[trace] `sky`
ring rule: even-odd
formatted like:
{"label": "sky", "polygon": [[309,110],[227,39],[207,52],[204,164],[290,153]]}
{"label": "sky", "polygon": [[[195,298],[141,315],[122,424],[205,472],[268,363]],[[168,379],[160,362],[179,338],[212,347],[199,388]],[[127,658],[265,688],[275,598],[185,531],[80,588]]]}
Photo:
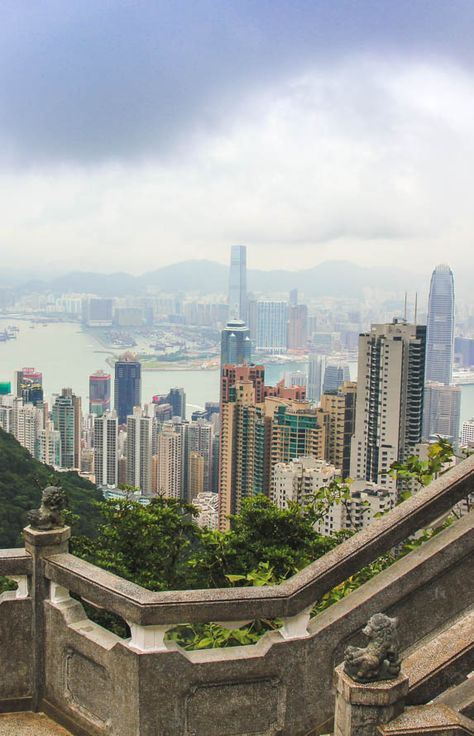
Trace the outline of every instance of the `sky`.
{"label": "sky", "polygon": [[203,258],[227,262],[231,243],[246,243],[250,267],[299,269],[337,258],[365,265],[404,265],[424,273],[445,260],[455,269],[472,267],[474,164],[474,3],[470,0],[88,0],[4,0],[0,5],[0,260],[4,268],[37,267],[39,271],[79,270],[145,272],[182,259]]}

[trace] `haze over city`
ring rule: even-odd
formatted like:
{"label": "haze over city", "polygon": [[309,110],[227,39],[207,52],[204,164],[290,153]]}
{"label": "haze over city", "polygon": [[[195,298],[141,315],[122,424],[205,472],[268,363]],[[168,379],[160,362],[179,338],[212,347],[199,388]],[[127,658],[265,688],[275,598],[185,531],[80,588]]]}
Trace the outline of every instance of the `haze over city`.
{"label": "haze over city", "polygon": [[331,259],[346,259],[361,265],[406,265],[427,277],[435,263],[449,259],[453,268],[466,272],[474,222],[471,201],[474,165],[474,89],[472,39],[473,4],[465,1],[333,2],[226,2],[203,0],[199,3],[61,2],[46,0],[40,3],[4,3],[0,12],[0,181],[3,203],[0,236],[3,269],[34,265],[38,273],[74,270],[121,271],[137,274],[180,260],[198,257],[226,263],[229,243],[244,242],[251,246],[251,267],[296,269]]}

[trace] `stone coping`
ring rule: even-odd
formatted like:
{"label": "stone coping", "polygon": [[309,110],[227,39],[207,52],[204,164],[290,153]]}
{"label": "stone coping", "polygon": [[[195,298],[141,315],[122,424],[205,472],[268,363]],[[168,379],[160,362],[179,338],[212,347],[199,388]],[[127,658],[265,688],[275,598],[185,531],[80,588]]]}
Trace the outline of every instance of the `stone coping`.
{"label": "stone coping", "polygon": [[[45,555],[43,572],[48,579],[99,606],[116,613],[131,623],[142,625],[172,625],[185,622],[234,621],[258,618],[292,617],[298,615],[317,601],[327,592],[414,532],[438,518],[472,490],[474,473],[474,455],[402,504],[313,563],[279,586],[179,591],[152,592],[66,553]],[[472,534],[473,521],[468,514],[450,527],[447,536]],[[415,554],[423,554],[423,550],[417,550]]]}

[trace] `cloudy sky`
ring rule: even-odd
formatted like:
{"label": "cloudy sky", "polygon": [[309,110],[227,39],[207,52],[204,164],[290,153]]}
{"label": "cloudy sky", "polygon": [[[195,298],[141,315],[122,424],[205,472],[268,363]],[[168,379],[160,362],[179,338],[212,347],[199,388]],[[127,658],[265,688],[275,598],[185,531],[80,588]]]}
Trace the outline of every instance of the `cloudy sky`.
{"label": "cloudy sky", "polygon": [[247,243],[250,266],[300,268],[331,259],[350,259],[362,265],[405,264],[424,272],[443,260],[460,270],[471,258],[474,229],[474,2],[468,0],[51,0],[4,0],[0,6],[0,249],[3,266],[141,272],[190,257],[227,261],[230,243]]}

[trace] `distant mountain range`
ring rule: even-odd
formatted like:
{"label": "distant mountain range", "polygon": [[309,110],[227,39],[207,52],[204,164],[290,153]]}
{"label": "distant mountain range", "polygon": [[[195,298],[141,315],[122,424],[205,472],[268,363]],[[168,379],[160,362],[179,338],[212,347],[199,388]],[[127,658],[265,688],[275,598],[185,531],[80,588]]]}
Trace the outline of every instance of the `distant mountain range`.
{"label": "distant mountain range", "polygon": [[[93,293],[102,296],[122,296],[143,294],[149,287],[169,292],[196,292],[205,293],[226,292],[228,283],[228,267],[217,262],[202,260],[190,260],[177,263],[137,276],[120,272],[109,274],[90,272],[71,272],[50,279],[34,280],[27,277],[22,281],[16,271],[14,278],[9,279],[8,274],[3,274],[1,285],[14,287],[16,291],[26,292],[50,290],[57,294],[70,292]],[[364,289],[375,289],[402,296],[405,290],[412,292],[417,289],[427,292],[429,286],[428,275],[420,275],[401,268],[379,267],[363,267],[347,261],[327,261],[310,268],[296,271],[276,270],[248,270],[248,290],[260,293],[285,293],[294,287],[307,297],[328,296],[362,296]]]}

